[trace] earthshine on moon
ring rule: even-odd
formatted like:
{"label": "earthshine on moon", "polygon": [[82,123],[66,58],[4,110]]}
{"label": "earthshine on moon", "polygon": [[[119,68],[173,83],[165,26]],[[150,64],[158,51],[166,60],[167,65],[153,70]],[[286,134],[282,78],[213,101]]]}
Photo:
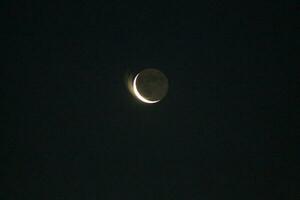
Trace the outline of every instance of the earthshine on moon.
{"label": "earthshine on moon", "polygon": [[156,103],[163,99],[167,93],[168,87],[168,80],[164,74],[158,70],[154,69],[145,69],[136,75],[132,83],[133,94],[141,101],[145,103],[150,104]]}

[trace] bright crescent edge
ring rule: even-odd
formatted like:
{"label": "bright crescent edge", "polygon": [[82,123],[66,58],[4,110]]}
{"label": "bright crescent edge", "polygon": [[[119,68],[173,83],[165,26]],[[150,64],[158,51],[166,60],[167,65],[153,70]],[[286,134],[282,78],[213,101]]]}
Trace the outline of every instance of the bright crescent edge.
{"label": "bright crescent edge", "polygon": [[138,99],[145,103],[147,103],[151,104],[159,102],[159,100],[154,101],[148,100],[145,98],[138,92],[136,84],[137,77],[140,75],[138,73],[134,79],[133,83],[133,87],[134,93],[136,95]]}

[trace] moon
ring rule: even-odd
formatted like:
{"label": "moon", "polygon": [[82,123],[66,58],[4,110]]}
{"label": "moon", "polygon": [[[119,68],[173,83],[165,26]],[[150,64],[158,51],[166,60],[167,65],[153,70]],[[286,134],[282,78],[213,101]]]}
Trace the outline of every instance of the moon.
{"label": "moon", "polygon": [[153,104],[158,102],[162,100],[165,96],[167,92],[168,88],[168,80],[164,74],[160,71],[156,69],[153,69],[149,68],[151,69],[146,69],[137,74],[134,78],[132,85],[134,95],[141,101],[148,104]]}
{"label": "moon", "polygon": [[159,100],[154,101],[148,100],[141,95],[137,89],[136,83],[137,77],[138,79],[139,74],[137,74],[134,79],[133,83],[133,87],[134,93],[138,99],[145,103],[154,104],[152,103],[157,103]]}

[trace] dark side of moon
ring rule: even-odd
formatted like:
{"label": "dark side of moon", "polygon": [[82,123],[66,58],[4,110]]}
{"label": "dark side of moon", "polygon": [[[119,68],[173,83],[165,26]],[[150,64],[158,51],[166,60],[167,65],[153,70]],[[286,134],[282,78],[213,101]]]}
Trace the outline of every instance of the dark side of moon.
{"label": "dark side of moon", "polygon": [[168,80],[166,76],[161,72],[159,70],[153,69],[145,69],[139,73],[136,83],[137,89],[142,96],[148,100],[153,101],[161,100],[162,99],[166,96],[168,89]]}

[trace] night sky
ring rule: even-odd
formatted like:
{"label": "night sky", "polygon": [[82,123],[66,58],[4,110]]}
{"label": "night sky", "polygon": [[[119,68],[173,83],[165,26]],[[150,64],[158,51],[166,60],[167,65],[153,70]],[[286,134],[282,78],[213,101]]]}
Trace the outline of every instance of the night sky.
{"label": "night sky", "polygon": [[[193,5],[186,2],[155,3],[142,1],[132,4],[125,1],[103,2],[74,1],[67,3],[49,1],[34,2],[26,1],[7,1],[2,3],[3,13],[2,33],[1,86],[2,112],[0,144],[1,158],[1,179],[5,185],[0,192],[0,200],[58,200],[62,199],[79,200],[136,200],[163,200],[270,199],[298,200],[299,167],[294,134],[299,131],[291,130],[290,121],[296,122],[289,113],[288,93],[295,89],[287,75],[299,76],[295,73],[287,74],[287,66],[296,66],[290,58],[296,52],[292,50],[292,25],[287,21],[288,16],[295,8],[284,2],[203,0]],[[126,77],[148,67],[162,70],[169,80],[169,92],[161,102],[151,105],[143,104],[130,94],[126,86]]]}

